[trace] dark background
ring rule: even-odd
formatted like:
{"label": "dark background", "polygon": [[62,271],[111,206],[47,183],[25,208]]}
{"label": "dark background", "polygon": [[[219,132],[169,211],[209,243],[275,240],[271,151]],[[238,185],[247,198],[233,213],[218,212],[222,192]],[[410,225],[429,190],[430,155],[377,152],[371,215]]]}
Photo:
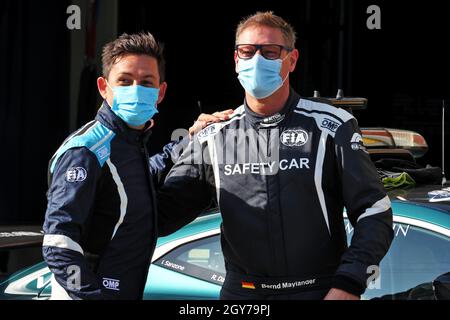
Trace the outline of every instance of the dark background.
{"label": "dark background", "polygon": [[[450,12],[441,1],[414,2],[410,1],[323,0],[269,1],[184,2],[133,0],[118,0],[117,25],[113,26],[117,33],[149,30],[166,46],[168,92],[157,117],[157,124],[151,145],[155,151],[167,141],[175,128],[188,128],[198,114],[198,100],[202,103],[204,113],[236,107],[243,102],[243,92],[234,72],[233,52],[235,27],[243,17],[264,10],[271,10],[293,24],[298,34],[301,57],[297,70],[291,77],[291,84],[302,96],[311,96],[314,90],[319,90],[323,96],[334,96],[340,87],[349,96],[361,96],[369,99],[369,109],[356,113],[360,126],[380,126],[414,130],[423,134],[430,147],[430,152],[419,162],[441,167],[441,105],[443,99],[450,100],[447,80],[450,74],[448,36],[450,29]],[[46,177],[48,161],[66,136],[74,129],[69,120],[71,98],[70,93],[70,62],[75,50],[70,41],[72,32],[66,28],[67,8],[72,1],[31,1],[1,0],[0,5],[0,169],[0,223],[42,223],[45,211],[47,182]],[[106,43],[100,43],[95,51],[88,45],[84,55],[91,57],[80,77],[76,125],[80,125],[94,115],[100,101],[95,86],[96,71],[101,69],[98,63],[98,47]],[[99,25],[98,3],[109,0],[99,0],[86,12],[81,12],[92,18],[82,26],[89,44]],[[367,30],[367,7],[373,4],[380,5],[382,14],[382,30]]]}

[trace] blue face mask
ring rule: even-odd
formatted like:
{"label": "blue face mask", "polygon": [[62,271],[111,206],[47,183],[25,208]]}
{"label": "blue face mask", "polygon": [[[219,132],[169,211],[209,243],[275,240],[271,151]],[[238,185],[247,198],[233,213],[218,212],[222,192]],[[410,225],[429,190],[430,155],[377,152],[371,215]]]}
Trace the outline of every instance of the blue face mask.
{"label": "blue face mask", "polygon": [[134,126],[139,126],[143,125],[151,119],[158,111],[156,106],[159,95],[159,89],[146,87],[138,85],[136,86],[117,86],[112,89],[108,82],[108,85],[114,93],[114,97],[113,104],[111,109],[114,113],[128,124]]}
{"label": "blue face mask", "polygon": [[289,76],[289,72],[284,81],[281,77],[280,74],[282,63],[288,56],[283,60],[279,59],[275,60],[269,60],[263,57],[259,54],[255,54],[253,58],[248,60],[239,59],[238,64],[238,68],[239,74],[238,79],[245,90],[251,95],[257,99],[263,99],[268,97],[281,88]]}

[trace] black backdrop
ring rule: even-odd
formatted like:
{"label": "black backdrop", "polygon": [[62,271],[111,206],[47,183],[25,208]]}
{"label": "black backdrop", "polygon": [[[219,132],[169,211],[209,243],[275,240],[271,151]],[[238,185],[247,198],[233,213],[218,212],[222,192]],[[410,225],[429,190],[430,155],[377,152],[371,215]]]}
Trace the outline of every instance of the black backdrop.
{"label": "black backdrop", "polygon": [[[242,102],[243,92],[236,78],[233,61],[234,30],[240,19],[259,10],[271,10],[289,20],[297,29],[301,59],[297,70],[290,80],[294,88],[302,95],[309,96],[317,89],[324,95],[334,95],[339,87],[348,95],[369,97],[369,110],[356,113],[361,126],[381,126],[417,130],[424,135],[430,146],[430,153],[420,162],[440,166],[440,108],[442,99],[449,99],[448,79],[450,70],[448,41],[450,14],[442,1],[417,2],[407,1],[327,0],[280,1],[166,2],[139,0],[120,0],[118,33],[146,30],[151,32],[166,45],[168,93],[157,118],[157,126],[151,145],[155,151],[167,141],[175,128],[187,128],[198,115],[198,100],[202,103],[204,113],[237,106]],[[0,4],[0,139],[1,146],[0,223],[41,222],[45,211],[46,173],[47,161],[69,131],[69,112],[70,34],[66,27],[66,9],[70,1],[28,1],[2,0]],[[382,12],[382,29],[374,31],[366,29],[366,8],[372,4],[380,5]]]}
{"label": "black backdrop", "polygon": [[[175,5],[168,1],[155,5],[147,1],[135,0],[120,3],[119,32],[134,32],[142,30],[150,30],[166,44],[169,89],[167,99],[161,107],[160,124],[165,129],[187,127],[198,112],[197,101],[202,101],[204,111],[211,112],[231,106],[236,107],[243,101],[242,92],[234,72],[233,51],[235,27],[242,17],[260,10],[272,10],[292,23],[298,32],[298,47],[302,54],[297,70],[291,77],[292,86],[304,96],[311,96],[314,90],[318,90],[324,95],[335,95],[338,88],[343,88],[346,95],[363,96],[369,98],[369,110],[356,113],[361,126],[380,126],[416,130],[423,134],[429,143],[430,151],[421,162],[441,166],[441,111],[442,99],[448,99],[450,95],[447,79],[450,75],[450,47],[446,43],[450,28],[450,12],[441,0],[425,2],[345,0],[295,1],[295,7],[291,1],[246,1],[204,4],[191,2]],[[382,13],[382,30],[370,30],[366,27],[367,7],[373,4],[379,5]],[[154,144],[159,146],[169,138],[170,130],[161,130],[162,137]]]}
{"label": "black backdrop", "polygon": [[46,169],[48,161],[57,146],[67,134],[69,103],[68,97],[69,89],[69,31],[65,28],[67,1],[52,1],[47,3],[39,1],[21,1],[8,0],[0,2],[0,144],[1,151],[0,162],[1,173],[0,188],[0,222],[7,223],[19,222],[26,223],[41,221],[46,203]]}

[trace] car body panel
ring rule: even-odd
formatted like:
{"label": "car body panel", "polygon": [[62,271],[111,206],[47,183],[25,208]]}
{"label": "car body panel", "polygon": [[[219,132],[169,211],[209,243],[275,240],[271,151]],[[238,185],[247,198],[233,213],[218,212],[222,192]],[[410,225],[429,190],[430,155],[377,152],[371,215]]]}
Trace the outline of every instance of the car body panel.
{"label": "car body panel", "polygon": [[204,281],[159,267],[160,266],[152,265],[149,272],[144,295],[144,299],[159,300],[163,300],[167,299],[172,300],[184,299],[191,300],[204,300],[217,299],[221,290],[221,286]]}
{"label": "car body panel", "polygon": [[174,233],[168,236],[159,238],[157,244],[158,247],[167,243],[167,242],[171,242],[180,239],[197,234],[216,229],[220,226],[221,222],[216,219],[220,214],[215,211],[211,211],[206,215],[201,216],[195,220],[195,223],[188,224],[188,225]]}
{"label": "car body panel", "polygon": [[44,261],[17,272],[0,284],[0,299],[9,300],[9,299],[20,300],[27,300],[37,298],[43,290],[47,290],[47,293],[50,294],[50,288],[47,288],[51,278],[51,273]]}

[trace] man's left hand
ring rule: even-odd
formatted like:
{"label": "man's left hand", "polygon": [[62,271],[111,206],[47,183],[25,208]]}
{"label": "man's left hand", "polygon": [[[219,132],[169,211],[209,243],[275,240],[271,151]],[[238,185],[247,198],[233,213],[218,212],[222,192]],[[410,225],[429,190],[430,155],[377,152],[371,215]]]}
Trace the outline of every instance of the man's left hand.
{"label": "man's left hand", "polygon": [[360,297],[354,295],[342,290],[334,288],[332,288],[328,293],[324,300],[360,300]]}

